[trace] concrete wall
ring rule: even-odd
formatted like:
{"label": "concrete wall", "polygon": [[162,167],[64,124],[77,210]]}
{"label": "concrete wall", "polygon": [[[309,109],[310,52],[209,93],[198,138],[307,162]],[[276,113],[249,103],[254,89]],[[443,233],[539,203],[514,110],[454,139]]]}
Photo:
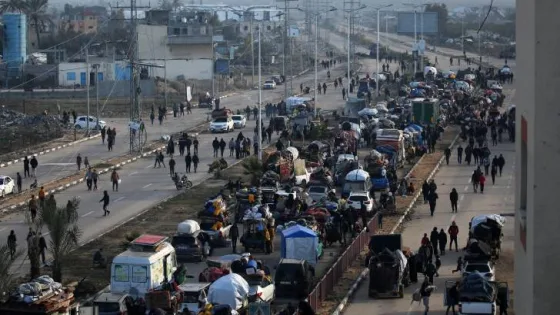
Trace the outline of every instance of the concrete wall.
{"label": "concrete wall", "polygon": [[157,59],[161,60],[168,59],[168,60],[175,59],[212,59],[212,47],[210,44],[206,45],[167,45],[167,26],[163,25],[138,25],[138,37],[139,59],[144,60],[152,60]]}
{"label": "concrete wall", "polygon": [[182,76],[186,80],[192,79],[203,80],[211,80],[212,76],[212,60],[208,59],[199,59],[197,60],[169,60],[165,61],[159,60],[142,60],[143,63],[157,64],[162,66],[166,65],[167,70],[167,74],[163,68],[152,68],[149,75],[153,77],[157,76],[163,78],[165,73],[167,75],[166,79],[171,80],[178,80],[178,78]]}
{"label": "concrete wall", "polygon": [[517,108],[516,133],[516,189],[515,286],[515,313],[519,315],[527,315],[556,314],[560,273],[557,268],[560,257],[560,213],[556,198],[560,184],[560,133],[558,95],[555,87],[560,85],[560,64],[558,60],[560,45],[557,34],[551,30],[560,29],[560,20],[558,16],[560,4],[557,0],[517,0],[517,38],[516,101]]}

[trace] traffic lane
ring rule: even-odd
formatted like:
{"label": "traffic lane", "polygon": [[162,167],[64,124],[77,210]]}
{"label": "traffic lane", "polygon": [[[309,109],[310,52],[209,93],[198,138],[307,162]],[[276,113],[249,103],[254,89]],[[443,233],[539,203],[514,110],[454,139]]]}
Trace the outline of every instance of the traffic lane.
{"label": "traffic lane", "polygon": [[[501,178],[497,178],[496,185],[491,186],[491,178],[488,178],[485,194],[473,194],[472,186],[469,182],[474,166],[457,165],[455,154],[453,155],[449,166],[442,166],[435,178],[438,189],[439,198],[434,216],[430,217],[428,205],[422,205],[416,208],[411,220],[407,223],[403,233],[403,245],[415,251],[420,247],[420,242],[424,233],[430,234],[431,230],[436,226],[439,230],[443,228],[446,232],[452,221],[456,222],[459,228],[458,244],[460,248],[465,246],[468,233],[468,224],[473,216],[487,214],[513,212],[514,206],[512,195],[514,191],[512,176],[515,166],[513,162],[514,157],[513,144],[509,143],[504,143],[493,149],[496,153],[503,153],[507,163],[504,174]],[[368,296],[369,279],[364,281],[345,313],[351,315],[360,315],[367,311],[371,314],[377,315],[394,314],[412,314],[423,312],[423,306],[416,303],[410,304],[413,292],[420,286],[423,276],[419,275],[419,282],[405,289],[405,297],[401,299],[378,300],[374,304]],[[439,271],[440,276],[434,278],[435,285],[438,289],[432,295],[430,305],[430,311],[441,315],[444,310],[443,299],[445,280],[457,280],[459,275],[451,273],[456,267],[456,260],[463,252],[447,251],[446,255],[442,256],[442,266]],[[449,193],[452,188],[456,188],[459,194],[458,214],[451,213],[449,198]],[[504,230],[504,239],[510,243],[514,233],[514,219],[508,216]],[[513,244],[503,244],[507,248],[512,248]]]}
{"label": "traffic lane", "polygon": [[[101,206],[99,202],[103,190],[108,190],[111,200],[110,208],[115,208],[108,223],[113,225],[138,213],[143,209],[157,203],[162,199],[177,193],[170,176],[168,168],[154,168],[155,154],[137,162],[133,163],[118,171],[122,183],[119,188],[119,192],[112,192],[109,173],[101,175],[97,192],[88,192],[85,183],[76,186],[55,195],[58,204],[63,205],[75,196],[81,196],[79,212],[80,216],[85,216],[80,220],[84,234],[81,240],[86,240],[98,234],[103,230],[95,223],[101,219]],[[207,173],[208,165],[214,161],[212,146],[213,137],[223,138],[226,142],[232,137],[237,137],[237,132],[227,134],[199,134],[199,154],[200,161],[198,173],[189,173],[189,178],[194,184],[199,183],[212,175]],[[26,217],[20,212],[7,218],[0,224],[0,228],[8,226],[12,223],[21,223]],[[180,173],[185,173],[185,166],[184,157],[175,156],[177,164],[176,171]],[[28,228],[16,230],[17,237],[22,240],[27,234]],[[253,128],[244,128],[243,133],[253,139]],[[0,232],[0,239],[7,238],[8,229]],[[236,161],[229,157],[229,149],[225,157],[230,165]],[[166,158],[166,165],[170,159]],[[162,195],[160,191],[167,192]],[[118,207],[115,206],[118,199]]]}

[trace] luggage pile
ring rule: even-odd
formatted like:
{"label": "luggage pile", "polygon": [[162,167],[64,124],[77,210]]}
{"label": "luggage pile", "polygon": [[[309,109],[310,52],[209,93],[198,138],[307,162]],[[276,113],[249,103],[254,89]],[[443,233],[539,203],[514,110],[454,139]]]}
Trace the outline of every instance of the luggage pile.
{"label": "luggage pile", "polygon": [[7,302],[0,305],[0,313],[5,314],[18,313],[18,310],[27,310],[33,312],[49,314],[56,312],[65,312],[71,308],[74,302],[73,288],[63,288],[61,284],[54,281],[50,276],[41,276],[27,283],[21,284],[10,296]]}

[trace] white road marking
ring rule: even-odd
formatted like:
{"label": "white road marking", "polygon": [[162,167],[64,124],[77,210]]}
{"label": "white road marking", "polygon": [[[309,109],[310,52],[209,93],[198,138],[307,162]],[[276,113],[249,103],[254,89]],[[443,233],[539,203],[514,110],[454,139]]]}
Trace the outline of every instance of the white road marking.
{"label": "white road marking", "polygon": [[117,198],[114,202],[118,202],[126,198],[124,196],[122,197]]}
{"label": "white road marking", "polygon": [[145,169],[152,168],[154,167],[150,164],[151,165],[146,166]]}
{"label": "white road marking", "polygon": [[84,214],[80,217],[86,217],[93,213],[94,213],[94,211],[90,211],[90,212]]}
{"label": "white road marking", "polygon": [[17,223],[24,223],[24,221],[22,220]]}
{"label": "white road marking", "polygon": [[67,166],[76,165],[76,163],[45,163],[41,165],[45,166]]}
{"label": "white road marking", "polygon": [[464,195],[461,195],[460,197],[460,201],[463,201],[464,199]]}
{"label": "white road marking", "polygon": [[143,188],[147,188],[153,184],[151,183],[148,184],[142,187]]}
{"label": "white road marking", "polygon": [[50,234],[50,232],[45,232],[47,233],[42,233],[41,232],[42,236],[46,236]]}
{"label": "white road marking", "polygon": [[137,173],[136,171],[131,173],[127,176],[131,176],[137,174],[138,174],[138,171]]}

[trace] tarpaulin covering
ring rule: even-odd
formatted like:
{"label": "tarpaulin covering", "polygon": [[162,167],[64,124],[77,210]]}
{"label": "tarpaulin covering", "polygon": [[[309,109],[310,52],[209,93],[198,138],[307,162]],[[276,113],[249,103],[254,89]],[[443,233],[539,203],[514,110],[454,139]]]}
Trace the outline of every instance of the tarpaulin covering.
{"label": "tarpaulin covering", "polygon": [[249,286],[246,280],[238,274],[233,273],[222,277],[217,280],[209,287],[207,299],[209,303],[216,304],[223,304],[231,306],[234,310],[240,309],[245,301],[249,292]]}
{"label": "tarpaulin covering", "polygon": [[481,273],[476,271],[471,273],[464,277],[459,287],[460,297],[460,302],[493,302],[496,292],[495,286],[490,283]]}
{"label": "tarpaulin covering", "polygon": [[316,265],[317,261],[318,235],[312,230],[298,224],[282,230],[281,253],[281,258],[301,259],[305,260],[312,265]]}
{"label": "tarpaulin covering", "polygon": [[407,259],[401,250],[390,251],[390,250],[386,248],[378,254],[371,257],[369,261],[370,277],[370,288],[374,288],[376,291],[381,293],[396,290],[406,268],[407,263]]}

